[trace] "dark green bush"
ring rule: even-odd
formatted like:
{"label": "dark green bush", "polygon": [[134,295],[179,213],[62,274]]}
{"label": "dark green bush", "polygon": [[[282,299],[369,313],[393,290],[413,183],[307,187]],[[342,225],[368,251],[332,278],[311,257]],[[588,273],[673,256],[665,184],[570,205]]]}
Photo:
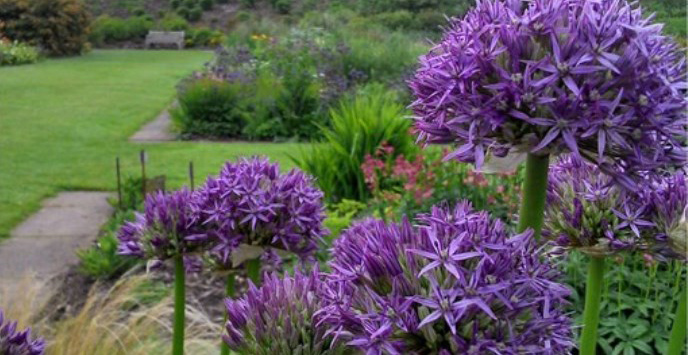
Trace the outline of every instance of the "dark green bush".
{"label": "dark green bush", "polygon": [[180,0],[171,0],[170,2],[170,6],[172,9],[176,9],[180,7],[182,3],[182,1]]}
{"label": "dark green bush", "polygon": [[189,10],[187,18],[189,21],[194,22],[200,20],[202,16],[203,11],[202,10],[199,6],[195,6],[195,7]]}
{"label": "dark green bush", "polygon": [[274,9],[279,13],[282,14],[287,14],[291,11],[292,5],[292,0],[273,0],[272,4]]}
{"label": "dark green bush", "polygon": [[142,17],[146,15],[146,12],[144,8],[142,7],[136,7],[132,12],[133,15],[138,17]]}
{"label": "dark green bush", "polygon": [[223,32],[214,30],[207,28],[199,28],[190,30],[187,34],[187,45],[193,47],[211,47],[219,45],[222,41],[223,37]]}
{"label": "dark green bush", "polygon": [[212,0],[200,0],[199,4],[202,9],[206,11],[211,10],[214,4],[214,1]]}
{"label": "dark green bush", "polygon": [[49,55],[55,56],[76,55],[80,54],[87,49],[87,43],[90,17],[86,7],[80,0],[0,0],[0,21],[3,25],[2,32],[4,37],[36,46]]}
{"label": "dark green bush", "polygon": [[334,202],[346,199],[364,201],[371,196],[366,186],[361,166],[366,155],[373,154],[384,143],[394,147],[395,154],[402,154],[407,157],[414,157],[419,148],[414,141],[414,137],[408,133],[412,121],[404,117],[406,113],[403,104],[399,103],[395,94],[382,85],[376,84],[365,87],[353,98],[344,98],[338,108],[331,110],[331,128],[321,127],[321,134],[325,137],[322,141],[301,152],[300,157],[291,157],[297,166],[315,177],[318,185],[323,190],[328,201]]}
{"label": "dark green bush", "polygon": [[123,41],[139,41],[144,39],[148,31],[152,29],[154,25],[153,21],[145,16],[126,18],[128,19],[115,18],[104,15],[99,17],[93,22],[92,31],[89,37],[92,43],[99,44],[106,44],[115,43]]}
{"label": "dark green bush", "polygon": [[181,131],[183,135],[194,136],[229,138],[239,137],[247,119],[244,105],[247,94],[241,85],[209,79],[197,79],[181,89],[178,98],[180,107],[172,112],[172,117],[175,123]]}

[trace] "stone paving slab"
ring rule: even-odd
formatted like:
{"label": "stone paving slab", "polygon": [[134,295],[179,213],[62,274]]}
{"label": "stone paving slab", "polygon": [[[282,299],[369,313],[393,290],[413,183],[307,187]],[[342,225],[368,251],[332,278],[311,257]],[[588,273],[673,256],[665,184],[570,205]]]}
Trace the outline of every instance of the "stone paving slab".
{"label": "stone paving slab", "polygon": [[129,139],[131,142],[157,142],[172,141],[176,139],[176,135],[172,131],[172,121],[168,110],[166,109],[154,120],[146,124]]}
{"label": "stone paving slab", "polygon": [[12,231],[9,239],[0,243],[0,281],[21,280],[27,273],[34,273],[37,277],[46,279],[62,271],[72,264],[78,261],[75,250],[89,246],[96,238],[101,227],[114,212],[107,199],[111,194],[106,192],[62,192],[55,197],[45,201],[42,208]]}

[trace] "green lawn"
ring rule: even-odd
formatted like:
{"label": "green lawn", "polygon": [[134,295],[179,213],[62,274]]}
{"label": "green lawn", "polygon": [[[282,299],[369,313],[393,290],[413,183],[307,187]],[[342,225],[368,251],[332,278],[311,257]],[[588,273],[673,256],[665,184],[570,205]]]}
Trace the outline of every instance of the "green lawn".
{"label": "green lawn", "polygon": [[217,172],[223,162],[241,155],[265,154],[287,166],[291,164],[286,154],[295,150],[296,144],[178,142],[158,144],[134,144],[127,141],[128,137],[144,124],[155,117],[173,98],[178,80],[201,66],[212,55],[208,52],[194,51],[118,51],[95,51],[81,57],[47,60],[34,65],[0,68],[0,238],[7,236],[12,228],[29,214],[39,208],[41,200],[62,190],[84,189],[101,190],[115,190],[114,157],[121,156],[124,174],[138,174],[138,152],[145,147],[149,157],[148,174],[168,174],[169,185],[176,187],[186,182],[188,161],[193,159],[198,177]]}

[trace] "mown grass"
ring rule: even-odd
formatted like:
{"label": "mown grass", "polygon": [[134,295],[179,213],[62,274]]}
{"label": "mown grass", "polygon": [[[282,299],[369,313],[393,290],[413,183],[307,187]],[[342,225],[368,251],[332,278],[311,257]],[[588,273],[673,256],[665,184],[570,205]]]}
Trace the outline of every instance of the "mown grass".
{"label": "mown grass", "polygon": [[46,60],[34,65],[0,68],[0,239],[7,236],[11,228],[32,212],[39,208],[41,200],[62,190],[86,189],[91,190],[115,190],[115,157],[121,156],[124,174],[139,174],[138,152],[145,148],[149,156],[148,175],[168,174],[168,186],[177,187],[187,182],[187,163],[193,159],[199,183],[208,174],[217,173],[223,162],[244,155],[264,154],[282,163],[284,167],[293,166],[286,154],[298,151],[295,144],[189,142],[175,142],[156,144],[133,144],[127,139],[144,124],[155,117],[173,98],[177,81],[197,69],[211,57],[211,53],[199,51],[151,51],[114,50],[110,51],[95,51],[80,57]]}

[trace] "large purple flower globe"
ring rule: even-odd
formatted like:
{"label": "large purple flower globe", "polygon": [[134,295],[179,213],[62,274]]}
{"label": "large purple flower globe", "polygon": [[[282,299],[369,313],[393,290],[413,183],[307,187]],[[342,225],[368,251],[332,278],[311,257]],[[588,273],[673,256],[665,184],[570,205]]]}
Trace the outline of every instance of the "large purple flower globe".
{"label": "large purple flower globe", "polygon": [[413,105],[421,138],[431,143],[453,143],[459,147],[446,157],[474,163],[480,168],[489,157],[503,157],[510,153],[556,154],[568,151],[577,159],[585,158],[629,188],[635,189],[638,173],[685,164],[686,93],[686,71],[685,56],[671,38],[661,34],[662,26],[643,17],[641,10],[623,0],[482,0],[461,19],[453,19],[440,42],[420,59],[420,67],[410,84],[416,99]]}
{"label": "large purple flower globe", "polygon": [[646,237],[650,242],[654,242],[655,252],[662,256],[679,260],[688,261],[688,182],[685,171],[681,170],[671,175],[664,176],[649,183],[649,187],[645,189],[643,195],[649,203],[649,217],[653,222],[655,229]]}
{"label": "large purple flower globe", "polygon": [[328,324],[338,340],[372,354],[564,354],[572,347],[571,321],[562,310],[568,291],[566,287],[556,282],[557,271],[542,259],[530,232],[511,236],[500,221],[491,219],[486,212],[474,212],[466,202],[453,209],[437,208],[419,219],[420,225],[414,227],[408,221],[388,225],[378,220],[367,220],[355,225],[343,233],[334,245],[331,279],[328,283],[325,306],[318,314],[320,323]]}
{"label": "large purple flower globe", "polygon": [[31,329],[29,328],[19,331],[17,328],[17,322],[12,322],[8,320],[5,320],[2,309],[0,309],[0,354],[5,355],[41,355],[45,353],[45,341],[42,339],[32,339],[31,334]]}
{"label": "large purple flower globe", "polygon": [[322,275],[316,270],[306,274],[296,272],[293,277],[288,275],[282,278],[273,275],[266,277],[261,287],[257,288],[251,283],[246,294],[240,299],[227,299],[225,303],[227,310],[226,332],[222,337],[231,350],[240,354],[258,354],[262,355],[293,354],[330,355],[345,354],[343,345],[334,343],[332,334],[328,332],[326,326],[319,325],[314,315],[322,306],[324,286]]}
{"label": "large purple flower globe", "polygon": [[271,248],[288,251],[298,255],[303,260],[312,259],[322,237],[328,233],[322,224],[325,218],[322,201],[323,193],[315,187],[311,177],[296,169],[281,174],[278,164],[271,163],[265,158],[256,157],[225,165],[218,177],[210,177],[198,193],[194,209],[209,232],[213,259],[222,266],[232,263],[232,253],[243,245],[262,248]]}
{"label": "large purple flower globe", "polygon": [[118,234],[119,246],[119,253],[123,255],[130,255],[153,260],[163,261],[179,255],[185,255],[198,252],[202,249],[202,244],[198,242],[206,239],[206,235],[196,215],[192,209],[192,203],[194,199],[194,193],[184,189],[170,193],[158,192],[150,194],[146,197],[144,213],[137,213],[135,221],[128,222],[122,226]]}

